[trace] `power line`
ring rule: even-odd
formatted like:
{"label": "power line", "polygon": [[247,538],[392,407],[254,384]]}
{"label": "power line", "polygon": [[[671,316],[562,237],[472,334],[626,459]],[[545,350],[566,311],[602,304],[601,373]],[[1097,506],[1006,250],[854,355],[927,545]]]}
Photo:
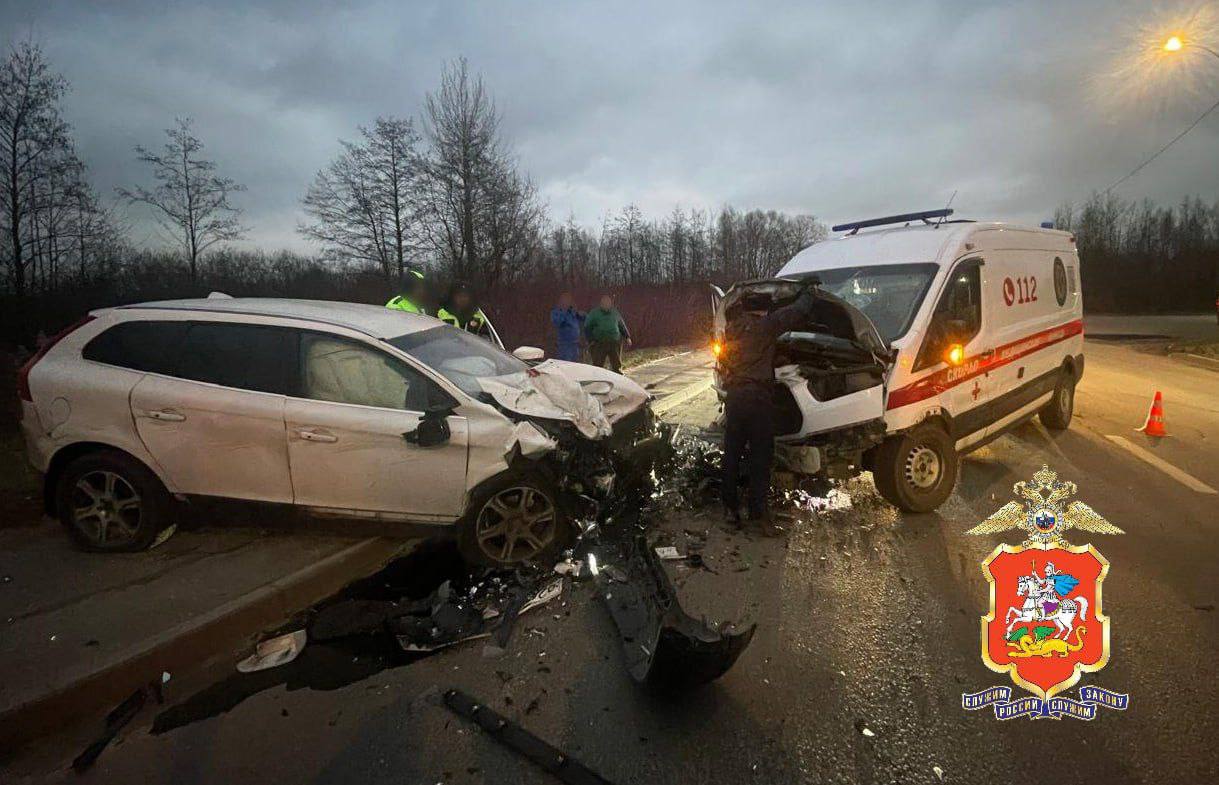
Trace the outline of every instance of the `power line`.
{"label": "power line", "polygon": [[1214,111],[1219,108],[1219,101],[1217,101],[1181,132],[1156,152],[1106,189],[1102,195],[1107,195],[1114,189],[1135,175],[1162,154],[1199,124]]}

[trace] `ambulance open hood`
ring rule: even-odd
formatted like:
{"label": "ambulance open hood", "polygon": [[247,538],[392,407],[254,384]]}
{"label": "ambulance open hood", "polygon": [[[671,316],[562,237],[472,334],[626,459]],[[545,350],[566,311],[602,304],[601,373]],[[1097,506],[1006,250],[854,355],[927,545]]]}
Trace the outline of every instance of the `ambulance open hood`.
{"label": "ambulance open hood", "polygon": [[[891,362],[893,354],[870,319],[860,310],[844,300],[817,287],[811,291],[818,303],[807,323],[799,329],[785,335],[782,343],[796,342],[809,347],[818,346],[835,353],[852,350],[870,355],[887,364]],[[717,336],[723,336],[728,320],[744,299],[758,298],[770,300],[769,310],[773,310],[794,302],[802,290],[808,286],[807,282],[779,278],[749,281],[733,285],[719,300],[714,311],[714,328]]]}

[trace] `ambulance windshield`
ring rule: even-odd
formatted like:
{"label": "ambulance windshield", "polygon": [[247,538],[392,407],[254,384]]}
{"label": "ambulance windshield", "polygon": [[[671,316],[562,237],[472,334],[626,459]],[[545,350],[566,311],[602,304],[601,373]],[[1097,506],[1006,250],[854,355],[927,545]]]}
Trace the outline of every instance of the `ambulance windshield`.
{"label": "ambulance windshield", "polygon": [[822,289],[841,298],[860,310],[870,319],[886,342],[891,342],[906,333],[938,269],[935,263],[922,263],[851,267],[817,271],[801,277],[817,277],[821,280]]}

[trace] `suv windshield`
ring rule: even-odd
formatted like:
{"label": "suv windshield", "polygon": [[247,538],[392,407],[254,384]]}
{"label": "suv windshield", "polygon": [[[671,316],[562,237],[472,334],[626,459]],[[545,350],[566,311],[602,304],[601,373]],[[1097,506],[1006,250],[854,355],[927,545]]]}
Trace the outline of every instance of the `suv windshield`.
{"label": "suv windshield", "polygon": [[405,352],[442,375],[472,397],[478,397],[482,391],[477,381],[480,377],[498,376],[525,371],[528,367],[526,363],[494,346],[486,340],[465,331],[445,325],[392,338],[386,342]]}
{"label": "suv windshield", "polygon": [[938,269],[936,263],[920,263],[838,268],[818,271],[795,277],[801,278],[816,277],[820,279],[822,289],[843,299],[864,313],[873,323],[884,340],[889,343],[905,334]]}

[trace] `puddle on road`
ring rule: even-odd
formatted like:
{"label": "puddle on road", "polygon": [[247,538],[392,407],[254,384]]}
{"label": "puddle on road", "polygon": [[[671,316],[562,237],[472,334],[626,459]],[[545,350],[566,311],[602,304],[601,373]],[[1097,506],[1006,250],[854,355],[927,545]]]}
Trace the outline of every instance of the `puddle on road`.
{"label": "puddle on road", "polygon": [[[387,670],[415,662],[429,654],[404,652],[392,636],[381,630],[324,641],[310,640],[295,660],[279,667],[247,674],[235,673],[158,714],[150,731],[155,735],[228,712],[248,698],[282,684],[288,691],[304,689],[327,691],[339,689]],[[428,542],[422,544],[409,555],[392,561],[378,573],[353,583],[336,595],[305,612],[280,631],[287,632],[306,626],[319,611],[338,602],[357,599],[374,601],[419,600],[426,598],[447,580],[459,589],[470,577],[453,542]]]}

